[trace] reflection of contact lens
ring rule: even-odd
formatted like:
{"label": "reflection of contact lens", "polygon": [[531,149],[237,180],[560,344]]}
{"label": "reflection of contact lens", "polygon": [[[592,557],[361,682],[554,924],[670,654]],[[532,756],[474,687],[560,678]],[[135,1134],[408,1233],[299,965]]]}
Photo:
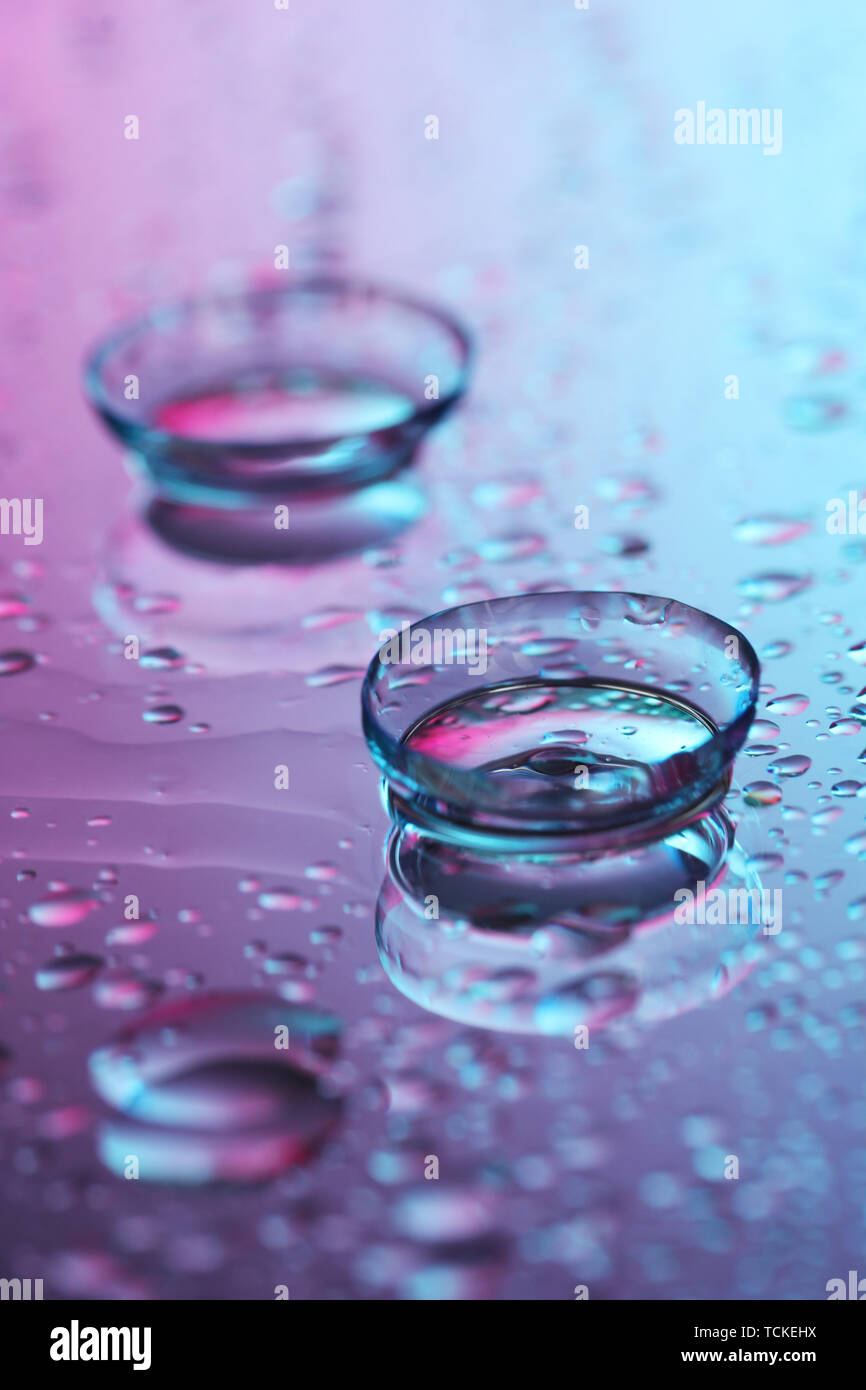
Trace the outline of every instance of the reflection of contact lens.
{"label": "reflection of contact lens", "polygon": [[633,594],[560,592],[528,595],[463,606],[408,626],[385,642],[368,670],[362,697],[365,733],[393,797],[407,807],[411,818],[457,837],[498,835],[505,842],[569,841],[579,850],[645,841],[718,796],[753,718],[759,675],[757,659],[746,638],[720,621],[674,600]]}
{"label": "reflection of contact lens", "polygon": [[400,992],[431,1012],[475,1026],[525,1033],[570,1034],[580,1025],[599,1028],[626,1017],[637,1023],[653,1023],[683,1013],[732,988],[761,958],[760,925],[745,919],[714,928],[703,923],[679,924],[674,921],[675,895],[684,888],[693,893],[721,881],[734,827],[719,806],[685,828],[634,850],[591,855],[481,854],[407,824],[397,824],[392,833],[377,914],[377,943],[383,968]]}
{"label": "reflection of contact lens", "polygon": [[733,838],[733,828],[725,812],[719,808],[654,842],[620,851],[557,854],[522,853],[486,854],[424,831],[411,824],[397,824],[391,840],[389,857],[392,875],[406,893],[418,901],[434,893],[440,913],[459,918],[480,929],[495,931],[532,930],[551,921],[590,934],[600,949],[608,939],[616,941],[622,932],[671,913],[675,890],[699,881],[712,883],[722,867]]}

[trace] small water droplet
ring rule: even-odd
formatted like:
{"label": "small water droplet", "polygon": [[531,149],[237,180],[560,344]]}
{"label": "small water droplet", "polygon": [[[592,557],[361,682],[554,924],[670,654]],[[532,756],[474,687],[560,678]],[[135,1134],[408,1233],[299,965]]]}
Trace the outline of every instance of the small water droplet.
{"label": "small water droplet", "polygon": [[804,591],[812,583],[811,576],[798,575],[790,573],[764,573],[739,581],[738,590],[744,597],[765,603],[772,603],[784,601]]}
{"label": "small water droplet", "polygon": [[79,988],[93,979],[104,963],[100,957],[86,954],[72,954],[55,958],[40,968],[35,974],[35,983],[40,990],[49,991]]}
{"label": "small water droplet", "polygon": [[24,672],[31,669],[35,663],[35,659],[30,653],[20,650],[7,650],[0,653],[0,676],[8,676]]}
{"label": "small water droplet", "polygon": [[50,928],[61,928],[79,924],[100,905],[98,901],[82,890],[61,889],[51,893],[30,906],[27,913],[31,921],[38,926]]}
{"label": "small water droplet", "polygon": [[758,807],[776,805],[782,800],[782,790],[775,784],[768,781],[756,781],[745,786],[742,794],[747,805]]}
{"label": "small water droplet", "polygon": [[808,520],[769,515],[764,515],[741,520],[734,528],[734,537],[742,543],[774,546],[787,543],[809,533],[813,527]]}
{"label": "small water droplet", "polygon": [[176,723],[182,720],[185,712],[178,705],[166,704],[149,708],[143,712],[142,717],[145,722],[162,725]]}

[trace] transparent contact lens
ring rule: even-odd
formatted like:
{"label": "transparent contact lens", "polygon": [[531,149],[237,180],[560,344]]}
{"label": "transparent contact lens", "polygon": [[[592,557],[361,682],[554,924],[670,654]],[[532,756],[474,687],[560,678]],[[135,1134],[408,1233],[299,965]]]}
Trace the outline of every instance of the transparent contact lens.
{"label": "transparent contact lens", "polygon": [[697,710],[680,701],[621,684],[608,685],[593,681],[556,684],[532,680],[466,695],[429,714],[405,736],[406,747],[490,778],[538,815],[567,817],[574,806],[584,816],[602,819],[618,806],[651,801],[656,794],[664,796],[665,784],[657,774],[659,766],[675,756],[700,747],[711,727]]}
{"label": "transparent contact lens", "polygon": [[355,487],[391,477],[410,463],[425,433],[453,407],[465,390],[472,347],[465,330],[444,311],[380,287],[352,280],[307,279],[275,287],[208,296],[163,306],[111,335],[97,347],[86,366],[85,385],[92,404],[116,436],[134,453],[159,496],[175,504],[225,511],[269,510],[271,530],[285,530],[285,550],[291,551],[291,525],[274,527],[274,506],[289,499]]}
{"label": "transparent contact lens", "polygon": [[385,801],[393,821],[377,915],[377,944],[383,966],[397,989],[430,1011],[474,1026],[557,1035],[626,1018],[638,1023],[674,1016],[729,988],[750,971],[764,948],[761,888],[752,881],[741,913],[737,889],[718,931],[708,931],[705,912],[677,921],[677,903],[701,903],[728,874],[735,829],[722,805],[734,755],[749,733],[758,687],[758,662],[745,636],[716,619],[673,600],[633,594],[560,592],[493,600],[441,613],[387,636],[367,674],[363,694],[364,727],[371,750],[384,773]]}
{"label": "transparent contact lens", "polygon": [[504,845],[547,838],[561,850],[569,836],[580,853],[618,841],[640,842],[720,794],[754,715],[759,665],[748,639],[727,624],[675,600],[635,594],[562,592],[527,595],[462,606],[406,627],[385,642],[368,670],[362,698],[365,733],[392,797],[407,807],[414,820],[458,837],[499,835]]}
{"label": "transparent contact lens", "polygon": [[174,1001],[138,1018],[114,1041],[90,1055],[90,1075],[95,1090],[110,1110],[99,1129],[99,1153],[108,1168],[126,1177],[130,1156],[136,1157],[136,1177],[149,1182],[192,1183],[261,1181],[305,1160],[340,1121],[342,1102],[323,1085],[339,1048],[339,1021],[330,1014],[249,992],[222,992]]}

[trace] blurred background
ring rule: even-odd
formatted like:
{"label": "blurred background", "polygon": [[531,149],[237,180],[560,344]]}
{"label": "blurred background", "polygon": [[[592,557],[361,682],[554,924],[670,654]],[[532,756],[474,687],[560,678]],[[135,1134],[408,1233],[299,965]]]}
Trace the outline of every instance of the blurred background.
{"label": "blurred background", "polygon": [[[46,1298],[251,1298],[418,1299],[600,1298],[824,1298],[827,1280],[863,1266],[866,1169],[862,705],[865,533],[828,534],[827,503],[863,492],[866,11],[853,3],[628,3],[510,0],[476,6],[344,0],[103,4],[4,3],[0,90],[0,495],[45,500],[42,546],[0,535],[2,908],[4,1277],[44,1277]],[[801,697],[761,716],[760,752],[740,757],[731,798],[742,860],[785,893],[785,928],[747,972],[727,968],[724,943],[671,939],[661,1020],[626,1016],[579,1054],[569,1040],[458,1026],[408,1003],[381,970],[373,930],[387,822],[358,723],[359,682],[383,629],[463,600],[564,586],[671,594],[742,627],[764,659],[763,701]],[[83,354],[116,322],[179,294],[272,282],[277,246],[288,245],[293,269],[356,271],[437,300],[469,324],[480,352],[468,400],[430,440],[414,473],[354,500],[345,545],[324,564],[240,566],[199,561],[152,534],[124,453],[91,415],[80,388]],[[140,1045],[140,1093],[124,1103],[163,1126],[131,1137],[87,1061],[156,1006],[206,990],[254,991],[336,1016],[342,1053],[327,1097],[300,1096],[241,1064],[195,1094],[215,1133],[193,1153],[148,1098],[150,1038]],[[783,148],[676,144],[674,112],[706,107],[782,110]],[[278,1136],[242,1182],[207,1179],[220,1134],[249,1125]],[[264,1017],[228,1000],[206,1025],[237,1062]],[[811,760],[796,780],[767,773],[775,754]],[[130,1145],[163,1180],[123,1176]],[[150,661],[124,661],[123,639],[133,633]],[[274,790],[275,765],[291,768],[290,791]],[[129,894],[142,904],[137,927],[124,914]],[[589,529],[574,529],[575,507],[589,507]],[[424,1179],[427,1156],[439,1158],[440,1180]],[[758,779],[776,790],[743,796]]]}

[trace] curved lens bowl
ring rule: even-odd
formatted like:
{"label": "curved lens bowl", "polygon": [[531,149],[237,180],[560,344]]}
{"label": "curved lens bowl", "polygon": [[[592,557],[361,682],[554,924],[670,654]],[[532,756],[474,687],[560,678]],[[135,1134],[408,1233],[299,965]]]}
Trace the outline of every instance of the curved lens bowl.
{"label": "curved lens bowl", "polygon": [[756,709],[759,663],[750,642],[732,626],[673,599],[619,592],[560,592],[524,595],[467,605],[423,619],[386,640],[368,669],[362,693],[363,729],[373,755],[384,773],[392,808],[442,835],[512,850],[523,838],[540,848],[548,842],[560,849],[570,838],[579,850],[645,842],[712,804],[724,792],[733,758],[744,741]]}
{"label": "curved lens bowl", "polygon": [[223,507],[264,506],[270,498],[360,485],[392,475],[410,462],[422,436],[459,399],[465,388],[472,347],[466,331],[450,316],[423,303],[376,286],[348,280],[310,279],[279,287],[213,295],[159,307],[140,320],[122,328],[97,347],[86,366],[85,385],[91,403],[122,442],[142,457],[158,491],[164,496]]}

